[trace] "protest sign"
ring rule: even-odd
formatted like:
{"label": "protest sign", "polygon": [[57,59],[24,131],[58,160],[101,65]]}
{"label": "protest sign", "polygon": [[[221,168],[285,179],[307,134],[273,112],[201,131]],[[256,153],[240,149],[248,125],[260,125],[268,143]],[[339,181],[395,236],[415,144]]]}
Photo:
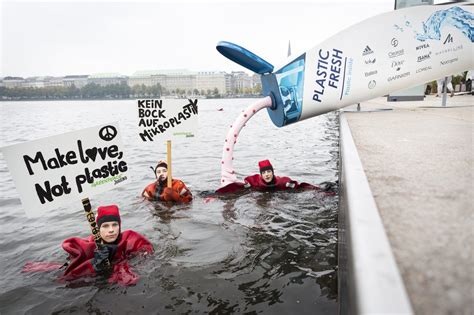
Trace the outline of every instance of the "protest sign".
{"label": "protest sign", "polygon": [[144,142],[151,141],[161,141],[195,137],[198,123],[198,112],[197,99],[193,100],[189,99],[177,100],[142,99],[137,101],[139,122],[138,123],[140,137]]}
{"label": "protest sign", "polygon": [[18,191],[25,210],[28,216],[39,216],[47,210],[109,190],[123,184],[129,179],[128,168],[119,131],[118,122],[94,127],[2,148],[2,151]]}

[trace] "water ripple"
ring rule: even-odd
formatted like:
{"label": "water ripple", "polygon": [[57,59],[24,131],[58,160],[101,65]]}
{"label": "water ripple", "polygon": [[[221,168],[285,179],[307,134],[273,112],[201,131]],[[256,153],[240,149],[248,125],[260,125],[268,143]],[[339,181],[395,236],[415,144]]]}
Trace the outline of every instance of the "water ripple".
{"label": "water ripple", "polygon": [[[120,207],[124,230],[133,229],[145,235],[154,245],[156,251],[150,259],[132,259],[131,264],[142,279],[136,286],[125,288],[105,285],[98,280],[84,280],[67,284],[57,282],[58,272],[39,274],[21,274],[21,268],[28,261],[64,261],[65,255],[60,246],[65,237],[86,236],[90,233],[80,205],[58,208],[35,220],[26,217],[5,163],[0,158],[0,253],[0,313],[164,313],[253,313],[282,314],[288,313],[309,314],[320,311],[337,313],[337,217],[338,197],[311,191],[296,193],[279,192],[275,193],[249,192],[219,197],[210,202],[205,199],[218,185],[222,144],[225,134],[237,115],[254,100],[240,99],[236,100],[200,100],[199,135],[192,143],[173,143],[173,175],[184,180],[195,196],[193,204],[172,206],[144,201],[140,196],[142,189],[155,178],[149,168],[167,155],[164,142],[142,143],[137,134],[137,109],[134,101],[0,102],[0,146],[23,142],[114,121],[120,121],[122,135],[129,161],[131,182],[125,187],[104,193],[91,199],[93,206],[115,203]],[[280,129],[273,126],[265,113],[258,113],[243,130],[235,149],[235,165],[238,177],[242,178],[258,171],[257,161],[270,158],[278,175],[287,175],[299,181],[316,184],[327,181],[336,183],[338,178],[338,113],[332,113]],[[226,110],[220,112],[215,109],[222,107]],[[164,100],[173,103],[181,100]]]}

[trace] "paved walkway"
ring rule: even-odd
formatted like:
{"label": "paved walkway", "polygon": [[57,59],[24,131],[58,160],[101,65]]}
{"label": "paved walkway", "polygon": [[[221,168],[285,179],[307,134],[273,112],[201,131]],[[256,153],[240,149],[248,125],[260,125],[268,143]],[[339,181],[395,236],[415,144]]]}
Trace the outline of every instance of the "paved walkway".
{"label": "paved walkway", "polygon": [[[416,314],[474,314],[474,215],[474,96],[462,95],[447,99],[447,108],[441,108],[441,99],[430,95],[422,102],[386,102],[386,98],[378,98],[361,104],[361,112],[353,112],[356,106],[346,107],[346,117],[391,245],[414,310]],[[363,111],[392,108],[388,111]]]}

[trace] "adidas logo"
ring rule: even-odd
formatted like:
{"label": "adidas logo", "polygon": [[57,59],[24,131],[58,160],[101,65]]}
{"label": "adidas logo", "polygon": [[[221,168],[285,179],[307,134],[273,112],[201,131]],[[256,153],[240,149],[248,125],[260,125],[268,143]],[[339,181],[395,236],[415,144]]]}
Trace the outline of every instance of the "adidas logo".
{"label": "adidas logo", "polygon": [[363,56],[370,54],[374,53],[373,52],[369,46],[367,45],[363,51]]}

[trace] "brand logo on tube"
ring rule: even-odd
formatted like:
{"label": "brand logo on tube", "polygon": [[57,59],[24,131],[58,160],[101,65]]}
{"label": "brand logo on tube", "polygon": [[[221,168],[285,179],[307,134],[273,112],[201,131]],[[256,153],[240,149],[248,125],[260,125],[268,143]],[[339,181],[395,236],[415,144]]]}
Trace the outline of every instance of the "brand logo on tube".
{"label": "brand logo on tube", "polygon": [[389,82],[400,79],[408,77],[410,74],[410,72],[407,72],[399,74],[392,76],[388,77],[387,81]]}
{"label": "brand logo on tube", "polygon": [[396,38],[392,38],[391,43],[391,44],[393,47],[397,47],[398,45],[398,40]]}
{"label": "brand logo on tube", "polygon": [[388,55],[389,58],[394,58],[399,57],[403,55],[404,55],[404,49],[399,49],[401,50],[393,51],[389,52]]}
{"label": "brand logo on tube", "polygon": [[455,52],[464,48],[463,45],[456,45],[458,46],[443,49],[443,50],[436,52],[435,53],[436,56],[443,54]]}
{"label": "brand logo on tube", "polygon": [[458,61],[458,58],[451,58],[453,59],[445,60],[440,62],[440,66],[441,64],[442,66],[450,64]]}
{"label": "brand logo on tube", "polygon": [[373,52],[369,46],[367,45],[363,51],[362,55],[365,56],[373,53]]}
{"label": "brand logo on tube", "polygon": [[365,77],[368,77],[374,75],[378,73],[377,70],[372,70],[374,71],[365,72]]}
{"label": "brand logo on tube", "polygon": [[448,35],[443,43],[444,45],[448,43],[452,43],[453,42],[453,38],[450,33],[449,35],[448,33]]}
{"label": "brand logo on tube", "polygon": [[425,54],[421,56],[418,56],[417,58],[417,62],[422,62],[427,60],[431,58],[431,52],[427,53],[429,54]]}
{"label": "brand logo on tube", "polygon": [[422,45],[416,46],[416,50],[420,50],[430,48],[429,44],[427,43],[423,43]]}
{"label": "brand logo on tube", "polygon": [[369,80],[368,87],[370,89],[371,89],[375,88],[376,84],[376,81],[375,80],[371,80],[370,82]]}
{"label": "brand logo on tube", "polygon": [[403,65],[405,60],[394,60],[393,62],[392,60],[391,67],[392,69],[395,68],[397,72],[398,71],[399,71]]}
{"label": "brand logo on tube", "polygon": [[376,58],[372,59],[365,60],[365,64],[370,65],[371,64],[375,64],[376,60]]}
{"label": "brand logo on tube", "polygon": [[427,67],[423,67],[416,70],[416,73],[419,73],[430,70],[433,68],[430,66],[425,66]]}

